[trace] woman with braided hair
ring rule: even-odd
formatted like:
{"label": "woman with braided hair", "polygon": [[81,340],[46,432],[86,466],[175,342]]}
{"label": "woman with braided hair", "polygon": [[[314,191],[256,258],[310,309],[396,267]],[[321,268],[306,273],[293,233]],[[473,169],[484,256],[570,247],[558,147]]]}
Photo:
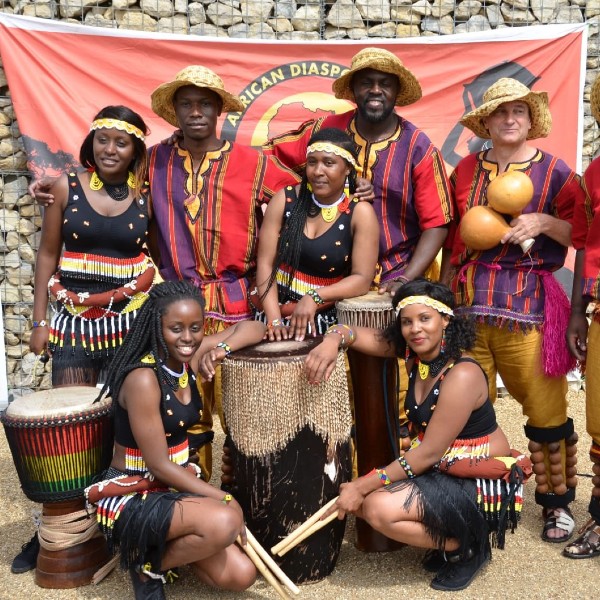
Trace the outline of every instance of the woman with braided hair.
{"label": "woman with braided hair", "polygon": [[337,129],[325,128],[312,135],[306,153],[306,169],[300,185],[286,187],[275,194],[268,206],[260,232],[257,262],[257,285],[270,340],[293,338],[301,342],[307,333],[315,335],[324,333],[328,327],[336,322],[334,301],[367,293],[374,277],[377,260],[379,231],[376,214],[370,204],[352,197],[356,189],[357,165],[357,149],[347,134]]}
{"label": "woman with braided hair", "polygon": [[391,464],[374,468],[370,473],[341,486],[339,499],[323,518],[337,510],[339,519],[350,513],[363,518],[375,529],[392,539],[429,550],[423,561],[424,569],[437,573],[431,584],[434,589],[452,591],[466,588],[491,556],[489,533],[497,546],[503,548],[505,529],[516,527],[522,503],[522,484],[531,467],[527,458],[512,451],[504,434],[497,423],[494,409],[489,397],[487,379],[479,364],[466,354],[475,341],[474,322],[454,315],[454,296],[447,286],[420,278],[407,283],[396,291],[393,302],[398,314],[396,323],[384,331],[362,327],[333,326],[324,337],[323,342],[309,353],[305,364],[309,381],[316,383],[328,378],[334,367],[339,345],[346,347],[351,344],[362,353],[384,357],[406,357],[409,381],[404,409],[411,425],[413,437],[410,448]]}
{"label": "woman with braided hair", "polygon": [[188,281],[158,283],[151,291],[115,357],[101,394],[108,393],[112,396],[115,414],[115,447],[113,460],[103,482],[91,486],[85,491],[88,501],[97,505],[98,523],[112,550],[120,550],[122,566],[130,570],[136,600],[159,600],[164,598],[163,584],[170,570],[189,563],[202,581],[215,587],[237,591],[245,589],[253,583],[256,573],[253,565],[235,542],[239,535],[245,544],[244,520],[241,508],[234,498],[200,479],[199,470],[188,462],[187,427],[197,420],[203,406],[195,381],[198,370],[207,380],[213,376],[216,364],[232,351],[260,341],[266,331],[263,324],[250,321],[242,322],[211,336],[203,336],[203,303],[201,292]]}

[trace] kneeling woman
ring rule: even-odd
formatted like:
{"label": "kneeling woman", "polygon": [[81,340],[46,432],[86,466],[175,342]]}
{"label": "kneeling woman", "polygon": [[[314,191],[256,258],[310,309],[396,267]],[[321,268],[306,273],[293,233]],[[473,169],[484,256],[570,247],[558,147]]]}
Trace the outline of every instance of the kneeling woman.
{"label": "kneeling woman", "polygon": [[[410,545],[430,549],[423,563],[426,569],[438,572],[430,585],[438,590],[460,590],[468,586],[477,573],[490,559],[489,533],[494,531],[496,544],[502,548],[505,529],[516,526],[522,497],[523,467],[530,473],[526,457],[519,457],[518,463],[511,457],[508,441],[497,423],[493,407],[489,397],[486,377],[478,363],[464,354],[476,339],[472,322],[453,316],[454,297],[447,287],[419,278],[399,288],[394,298],[394,305],[398,312],[397,323],[384,332],[366,328],[350,329],[344,326],[334,326],[307,358],[306,367],[309,380],[315,383],[329,376],[339,344],[346,346],[353,341],[355,350],[378,356],[407,356],[407,369],[410,375],[405,410],[416,435],[409,450],[396,461],[342,486],[340,497],[331,512],[339,510],[340,519],[347,513],[356,514],[388,537]],[[491,457],[507,457],[504,462]]]}
{"label": "kneeling woman", "polygon": [[[103,389],[112,395],[115,414],[115,443],[114,456],[105,481],[85,490],[88,498],[95,493],[108,495],[96,502],[99,525],[113,550],[120,549],[122,566],[130,569],[136,599],[164,599],[162,587],[165,571],[190,563],[201,580],[215,587],[240,591],[251,585],[256,575],[254,566],[235,542],[239,535],[245,538],[243,513],[235,499],[198,478],[188,461],[187,427],[197,421],[202,405],[195,381],[195,374],[199,368],[208,379],[214,372],[214,364],[231,351],[260,341],[265,333],[265,326],[256,322],[241,322],[222,332],[203,338],[203,302],[199,290],[187,282],[169,282],[155,285],[113,361],[107,382]],[[133,482],[148,489],[134,493]]]}

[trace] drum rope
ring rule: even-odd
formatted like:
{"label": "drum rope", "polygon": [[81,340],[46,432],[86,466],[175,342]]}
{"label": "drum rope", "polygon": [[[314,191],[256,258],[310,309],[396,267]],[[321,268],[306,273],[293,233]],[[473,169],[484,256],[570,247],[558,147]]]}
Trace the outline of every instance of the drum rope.
{"label": "drum rope", "polygon": [[83,510],[61,515],[54,516],[42,514],[38,535],[39,540],[42,547],[50,551],[54,551],[63,550],[77,545],[102,535],[98,528],[94,512]]}
{"label": "drum rope", "polygon": [[[399,456],[398,442],[400,433],[398,407],[397,403],[392,404],[391,411],[389,401],[387,383],[387,373],[389,362],[387,358],[383,363],[382,380],[382,387],[388,438],[392,452],[395,457]],[[395,383],[394,388],[396,391],[395,398],[398,398],[399,390],[399,375],[397,369],[395,369]],[[394,422],[392,423],[391,413],[393,414]],[[393,365],[397,365],[395,358]]]}

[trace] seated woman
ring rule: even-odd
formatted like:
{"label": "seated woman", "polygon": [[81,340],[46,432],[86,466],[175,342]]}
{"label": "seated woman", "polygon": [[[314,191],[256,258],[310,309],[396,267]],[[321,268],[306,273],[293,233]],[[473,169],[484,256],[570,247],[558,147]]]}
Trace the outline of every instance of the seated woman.
{"label": "seated woman", "polygon": [[[243,512],[235,499],[201,480],[188,460],[187,427],[197,420],[202,405],[195,379],[200,366],[205,377],[210,379],[214,372],[214,365],[232,351],[260,341],[265,333],[265,325],[255,322],[241,322],[215,335],[203,337],[203,301],[200,291],[189,282],[162,282],[153,288],[114,358],[102,394],[107,391],[112,395],[115,414],[115,434],[114,457],[102,483],[95,484],[86,490],[88,500],[97,504],[98,523],[112,550],[120,550],[122,567],[130,569],[136,599],[159,600],[165,596],[162,588],[165,572],[182,565],[190,564],[203,582],[219,588],[240,591],[252,585],[256,575],[254,566],[235,542],[239,535],[245,541]],[[150,493],[145,487],[133,493],[132,481],[146,486],[153,480]]]}
{"label": "seated woman", "polygon": [[[438,572],[430,586],[439,590],[459,590],[467,587],[480,569],[489,561],[491,553],[488,533],[493,531],[496,544],[503,548],[505,528],[516,526],[522,497],[523,467],[530,472],[526,457],[511,458],[508,441],[499,426],[489,397],[486,377],[479,364],[465,354],[475,341],[474,325],[469,321],[453,315],[454,297],[447,287],[421,278],[407,283],[396,292],[393,302],[398,312],[397,323],[384,332],[367,328],[332,327],[322,342],[306,358],[308,380],[315,383],[327,378],[334,367],[338,346],[353,343],[356,350],[377,356],[406,356],[409,379],[405,410],[416,435],[410,448],[396,461],[342,486],[338,501],[328,514],[338,509],[340,519],[350,512],[362,518],[389,538],[414,546],[431,549],[424,559],[425,569]],[[501,461],[491,457],[506,457]]]}
{"label": "seated woman", "polygon": [[352,199],[356,186],[356,146],[342,130],[326,128],[313,135],[308,146],[305,174],[299,186],[289,186],[275,194],[268,206],[260,232],[257,262],[258,295],[261,300],[270,340],[294,338],[301,342],[307,333],[315,335],[324,333],[336,320],[334,301],[364,294],[368,291],[374,276],[378,253],[378,226],[376,214],[369,203]]}

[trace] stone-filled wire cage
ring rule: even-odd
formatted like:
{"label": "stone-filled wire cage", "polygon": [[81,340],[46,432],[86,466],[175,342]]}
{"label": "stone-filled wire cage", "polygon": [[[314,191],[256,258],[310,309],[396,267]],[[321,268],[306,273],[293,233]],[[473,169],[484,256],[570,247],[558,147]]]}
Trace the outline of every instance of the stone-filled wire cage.
{"label": "stone-filled wire cage", "polygon": [[[600,56],[598,40],[600,0],[198,0],[57,0],[0,0],[0,12],[83,24],[98,27],[201,36],[282,40],[317,40],[340,39],[364,40],[365,44],[383,39],[446,35],[456,33],[559,23],[588,23],[587,69],[584,98],[583,168],[587,166],[598,149],[598,128],[589,111],[589,89],[598,72]],[[30,390],[50,387],[50,364],[38,365],[28,347],[31,330],[34,267],[41,226],[41,213],[27,192],[29,177],[24,149],[0,56],[0,296],[3,311],[7,377],[9,393],[17,395]]]}

